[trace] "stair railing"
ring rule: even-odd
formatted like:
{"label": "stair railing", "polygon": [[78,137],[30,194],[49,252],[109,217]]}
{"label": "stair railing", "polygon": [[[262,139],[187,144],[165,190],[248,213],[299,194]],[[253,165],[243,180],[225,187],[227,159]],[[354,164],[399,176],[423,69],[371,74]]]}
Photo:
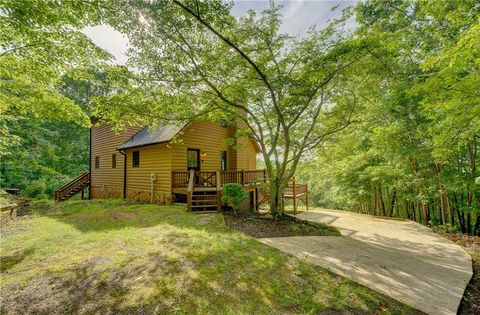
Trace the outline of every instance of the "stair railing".
{"label": "stair railing", "polygon": [[90,182],[90,174],[89,172],[85,172],[83,173],[82,173],[76,178],[63,186],[59,189],[55,191],[55,201],[61,201],[62,198],[67,195],[72,191],[76,189],[80,186],[87,184]]}

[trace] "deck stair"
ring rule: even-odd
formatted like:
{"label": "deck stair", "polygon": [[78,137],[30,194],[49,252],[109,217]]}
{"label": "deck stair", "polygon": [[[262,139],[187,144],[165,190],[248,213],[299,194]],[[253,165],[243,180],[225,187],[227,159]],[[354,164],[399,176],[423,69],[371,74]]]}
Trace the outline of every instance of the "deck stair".
{"label": "deck stair", "polygon": [[218,192],[215,190],[199,190],[193,189],[191,199],[191,207],[192,211],[216,211],[218,207]]}
{"label": "deck stair", "polygon": [[59,202],[67,200],[79,193],[83,194],[82,195],[82,200],[84,197],[84,193],[85,189],[89,187],[90,183],[90,172],[82,173],[77,177],[57,190],[55,192],[55,202]]}

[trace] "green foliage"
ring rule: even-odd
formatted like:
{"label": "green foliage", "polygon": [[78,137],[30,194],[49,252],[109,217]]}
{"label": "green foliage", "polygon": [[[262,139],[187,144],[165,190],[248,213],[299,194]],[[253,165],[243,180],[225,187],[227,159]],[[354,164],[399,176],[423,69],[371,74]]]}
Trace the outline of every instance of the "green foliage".
{"label": "green foliage", "polygon": [[[36,197],[29,192],[32,182],[37,181],[43,182],[45,186],[44,193],[49,196],[58,188],[82,172],[89,171],[89,129],[75,122],[63,121],[59,118],[52,120],[18,116],[3,122],[9,133],[9,139],[16,139],[9,143],[9,151],[3,152],[0,168],[1,177],[0,182],[0,187],[16,187],[22,189],[26,195]],[[122,71],[120,67],[109,67],[106,72],[99,72],[95,70],[88,70],[87,75],[81,79],[67,75],[62,77],[59,86],[59,94],[71,101],[82,110],[82,115],[86,116],[90,114],[91,107],[95,105],[94,101],[99,97],[110,94],[112,90],[112,81],[116,80],[115,72]]]}
{"label": "green foliage", "polygon": [[235,183],[230,183],[224,185],[222,193],[222,202],[231,204],[233,207],[234,213],[237,214],[237,211],[242,202],[244,202],[247,198],[248,197],[246,192],[245,191],[242,186]]}
{"label": "green foliage", "polygon": [[[478,92],[480,85],[480,58],[478,30],[480,26],[480,8],[475,1],[388,1],[372,0],[359,3],[354,10],[358,25],[355,36],[366,41],[374,41],[378,45],[368,48],[369,54],[362,64],[364,72],[357,75],[371,77],[356,96],[368,100],[364,111],[358,114],[356,124],[331,138],[318,152],[318,159],[300,167],[303,179],[309,180],[313,200],[322,205],[349,209],[368,213],[408,218],[427,224],[437,225],[449,223],[455,225],[464,232],[479,233],[480,190],[474,179],[478,177],[480,129],[480,96]],[[318,170],[312,177],[313,170]]]}
{"label": "green foliage", "polygon": [[46,186],[45,182],[38,180],[34,180],[29,183],[25,190],[25,195],[29,197],[36,198],[40,196],[41,195],[45,195],[46,187]]}

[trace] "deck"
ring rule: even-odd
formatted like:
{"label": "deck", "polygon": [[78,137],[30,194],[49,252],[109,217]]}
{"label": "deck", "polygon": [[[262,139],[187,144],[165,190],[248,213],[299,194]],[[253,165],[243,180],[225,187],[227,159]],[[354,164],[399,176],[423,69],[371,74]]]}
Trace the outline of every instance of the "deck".
{"label": "deck", "polygon": [[190,179],[191,181],[191,189],[198,191],[211,191],[220,190],[226,184],[231,183],[235,183],[248,188],[253,188],[259,185],[267,182],[266,170],[243,170],[239,171],[172,171],[172,192],[175,193],[184,194],[188,192]]}
{"label": "deck", "polygon": [[[172,193],[186,196],[187,209],[201,208],[204,210],[215,207],[219,212],[221,208],[221,194],[224,184],[235,183],[241,186],[248,192],[252,192],[255,210],[258,207],[259,200],[268,201],[269,199],[268,193],[261,194],[257,189],[268,181],[266,170],[217,171],[192,171],[172,171]],[[283,195],[283,200],[288,199],[292,199],[295,214],[299,202],[303,202],[308,207],[308,188],[307,184],[300,184],[295,182],[294,177],[287,186]]]}

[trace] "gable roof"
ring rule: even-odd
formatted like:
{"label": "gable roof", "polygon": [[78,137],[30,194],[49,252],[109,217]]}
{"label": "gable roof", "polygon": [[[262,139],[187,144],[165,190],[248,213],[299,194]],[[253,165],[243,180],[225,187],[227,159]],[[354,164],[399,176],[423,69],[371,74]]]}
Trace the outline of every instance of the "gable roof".
{"label": "gable roof", "polygon": [[163,126],[160,122],[154,129],[150,125],[145,127],[128,139],[128,140],[118,147],[118,150],[122,150],[130,148],[162,143],[169,141],[189,123],[187,122],[171,125],[167,125]]}

